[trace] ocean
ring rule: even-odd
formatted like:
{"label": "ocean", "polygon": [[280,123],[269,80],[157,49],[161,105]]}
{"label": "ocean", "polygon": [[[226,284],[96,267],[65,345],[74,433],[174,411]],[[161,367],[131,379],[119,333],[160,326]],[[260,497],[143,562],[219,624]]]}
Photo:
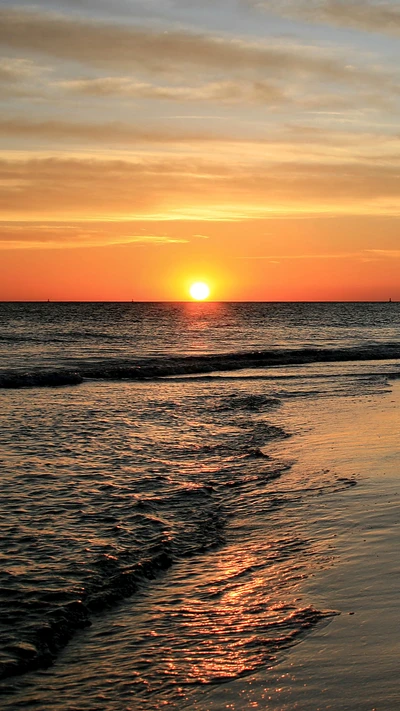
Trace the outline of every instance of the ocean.
{"label": "ocean", "polygon": [[1,467],[0,688],[2,709],[133,711],[190,708],[209,689],[270,668],[309,634],[327,624],[340,610],[324,609],[298,594],[304,580],[333,562],[324,534],[315,536],[308,525],[322,499],[328,508],[336,493],[357,487],[357,476],[323,467],[315,470],[288,456],[288,444],[313,423],[305,416],[317,401],[328,414],[333,401],[357,402],[389,392],[392,380],[400,376],[400,304],[389,303],[1,303],[0,308],[0,463]]}

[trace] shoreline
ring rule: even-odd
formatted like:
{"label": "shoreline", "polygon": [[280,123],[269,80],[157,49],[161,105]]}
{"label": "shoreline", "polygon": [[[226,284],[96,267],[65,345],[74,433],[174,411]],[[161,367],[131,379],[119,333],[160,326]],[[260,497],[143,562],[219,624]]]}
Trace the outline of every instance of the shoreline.
{"label": "shoreline", "polygon": [[[96,625],[77,634],[50,669],[15,682],[15,694],[7,708],[40,703],[42,708],[53,708],[54,695],[64,690],[59,708],[73,707],[92,708],[93,699],[102,699],[103,708],[118,711],[139,708],[182,708],[193,711],[242,711],[253,708],[268,711],[394,711],[400,688],[396,673],[397,587],[395,552],[400,541],[397,524],[399,448],[397,440],[400,384],[395,382],[390,392],[384,378],[370,388],[368,376],[360,388],[316,390],[316,397],[289,397],[267,416],[267,423],[294,436],[269,440],[265,447],[263,466],[284,467],[285,475],[266,481],[266,498],[251,499],[257,517],[251,524],[257,549],[248,548],[239,511],[228,529],[229,544],[196,558],[194,570],[191,559],[183,560],[141,596],[125,602],[97,620]],[[278,646],[251,675],[210,685],[195,682],[175,698],[156,689],[146,698],[132,685],[134,641],[145,642],[150,624],[162,639],[150,646],[163,676],[166,652],[179,665],[183,657],[179,631],[188,626],[188,606],[194,607],[190,619],[195,635],[186,642],[188,653],[197,654],[196,635],[208,644],[208,659],[215,664],[219,651],[218,636],[223,630],[220,663],[231,650],[231,629],[240,643],[253,628],[253,618],[246,617],[250,590],[245,587],[255,583],[258,625],[254,624],[255,640],[262,654],[272,619],[263,618],[265,605],[275,609],[301,610],[338,611],[339,616],[322,619],[313,630],[308,627],[284,649]],[[293,543],[300,556],[272,557],[269,568],[246,578],[241,598],[241,586],[235,583],[224,600],[229,607],[226,618],[220,620],[221,598],[214,596],[212,571],[217,582],[251,567],[273,542]],[[174,620],[181,609],[183,624],[170,628],[170,615]],[[212,592],[212,602],[200,603],[205,591]],[[175,648],[168,652],[169,634],[175,635]],[[132,388],[125,384],[125,395],[131,403]],[[245,392],[254,399],[254,384]],[[252,483],[248,493],[262,491]],[[72,389],[68,401],[70,407],[75,397]],[[251,431],[257,432],[257,413]],[[203,635],[202,618],[209,627]],[[275,506],[284,496],[285,506]],[[125,401],[121,391],[119,405]],[[245,552],[251,554],[246,565]],[[102,392],[98,403],[108,394]],[[91,698],[83,697],[84,688]]]}
{"label": "shoreline", "polygon": [[[293,467],[329,467],[344,476],[356,476],[359,485],[350,490],[322,496],[309,527],[313,539],[328,539],[331,560],[299,585],[299,594],[304,603],[310,602],[321,609],[333,609],[341,613],[325,621],[283,655],[276,665],[250,676],[207,691],[196,702],[184,707],[189,711],[243,711],[250,708],[278,711],[392,711],[400,705],[400,682],[398,676],[398,631],[400,616],[398,609],[400,528],[398,518],[400,483],[400,445],[396,440],[400,393],[400,383],[394,382],[390,392],[361,398],[349,403],[347,398],[328,401],[332,407],[329,414],[323,413],[327,403],[320,400],[316,406],[320,416],[312,431],[305,432],[285,444],[286,453],[299,459]],[[313,406],[309,419],[318,416]]]}

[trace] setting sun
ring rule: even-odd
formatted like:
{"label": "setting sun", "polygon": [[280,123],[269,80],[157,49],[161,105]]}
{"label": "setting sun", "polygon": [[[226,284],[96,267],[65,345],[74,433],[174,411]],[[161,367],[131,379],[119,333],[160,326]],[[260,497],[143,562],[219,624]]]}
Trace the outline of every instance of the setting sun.
{"label": "setting sun", "polygon": [[191,296],[194,300],[201,301],[207,299],[210,293],[209,287],[206,283],[202,282],[196,282],[191,285],[189,291]]}

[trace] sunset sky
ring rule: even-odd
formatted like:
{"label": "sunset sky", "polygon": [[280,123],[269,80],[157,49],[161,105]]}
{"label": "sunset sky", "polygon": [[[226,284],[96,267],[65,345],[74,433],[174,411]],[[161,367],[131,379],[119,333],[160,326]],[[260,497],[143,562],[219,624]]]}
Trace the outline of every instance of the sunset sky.
{"label": "sunset sky", "polygon": [[0,212],[0,300],[186,300],[192,281],[208,282],[214,300],[400,300],[400,1],[356,0],[40,0],[34,3],[2,0],[0,7]]}

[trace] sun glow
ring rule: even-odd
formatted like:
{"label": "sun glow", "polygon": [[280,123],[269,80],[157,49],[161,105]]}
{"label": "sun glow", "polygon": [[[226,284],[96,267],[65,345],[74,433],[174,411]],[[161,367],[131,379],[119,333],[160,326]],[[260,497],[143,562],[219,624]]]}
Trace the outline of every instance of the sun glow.
{"label": "sun glow", "polygon": [[210,293],[210,288],[206,283],[202,282],[194,282],[190,287],[189,292],[191,296],[194,300],[201,301],[207,299]]}

